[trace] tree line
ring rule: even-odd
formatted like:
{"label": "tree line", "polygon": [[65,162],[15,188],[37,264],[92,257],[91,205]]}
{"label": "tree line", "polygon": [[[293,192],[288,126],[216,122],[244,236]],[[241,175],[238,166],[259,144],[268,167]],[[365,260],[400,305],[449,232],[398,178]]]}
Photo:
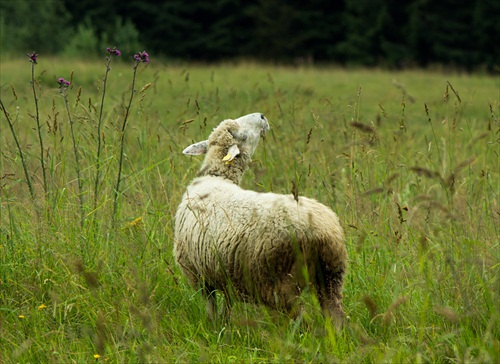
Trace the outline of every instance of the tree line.
{"label": "tree line", "polygon": [[115,45],[127,53],[145,49],[152,54],[172,59],[199,61],[213,61],[241,58],[288,63],[295,62],[335,63],[344,65],[383,66],[391,68],[424,67],[434,64],[448,65],[469,70],[481,67],[493,71],[499,62],[500,50],[498,40],[500,36],[500,2],[495,0],[290,0],[162,0],[80,0],[28,1],[0,1],[1,52],[32,51],[83,56],[92,56],[104,46]]}

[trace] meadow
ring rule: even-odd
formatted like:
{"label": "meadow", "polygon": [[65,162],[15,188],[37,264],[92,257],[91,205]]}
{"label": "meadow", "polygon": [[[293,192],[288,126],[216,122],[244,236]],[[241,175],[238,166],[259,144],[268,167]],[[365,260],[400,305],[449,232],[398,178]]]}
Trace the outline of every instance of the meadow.
{"label": "meadow", "polygon": [[[25,57],[1,62],[1,100],[5,111],[0,112],[0,363],[176,362],[253,363],[500,363],[500,211],[499,200],[499,76],[438,71],[407,70],[398,72],[327,67],[285,67],[244,63],[208,65],[172,64],[151,59],[150,64],[139,64],[132,93],[133,61],[115,58],[106,77],[106,60],[70,60],[39,57],[34,69]],[[227,323],[208,321],[202,294],[189,286],[175,264],[172,253],[174,215],[184,190],[201,165],[201,159],[180,154],[190,143],[204,139],[221,120],[262,111],[272,127],[258,148],[242,183],[244,188],[288,194],[294,185],[299,194],[314,198],[336,210],[344,228],[350,263],[344,290],[344,307],[351,320],[340,332],[322,316],[315,296],[308,291],[300,298],[305,312],[295,320],[259,306],[239,303]],[[61,91],[58,80],[61,76],[72,83]]]}

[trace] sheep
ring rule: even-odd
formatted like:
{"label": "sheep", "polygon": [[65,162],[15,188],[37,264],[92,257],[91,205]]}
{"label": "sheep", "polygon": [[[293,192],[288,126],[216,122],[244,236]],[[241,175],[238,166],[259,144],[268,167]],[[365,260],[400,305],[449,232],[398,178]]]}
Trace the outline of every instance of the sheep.
{"label": "sheep", "polygon": [[206,155],[198,175],[187,188],[175,215],[174,254],[177,265],[193,287],[201,287],[202,293],[207,300],[207,314],[213,321],[217,312],[216,291],[221,291],[225,298],[223,310],[225,319],[233,300],[263,304],[268,307],[296,316],[297,300],[304,288],[312,286],[325,315],[329,317],[340,327],[345,316],[342,306],[342,292],[343,280],[347,267],[347,253],[342,229],[337,216],[331,209],[313,199],[273,193],[260,193],[239,187],[242,175],[248,167],[260,139],[269,129],[269,123],[262,113],[253,113],[234,120],[224,120],[211,133],[208,140],[190,145],[182,153],[190,155]]}

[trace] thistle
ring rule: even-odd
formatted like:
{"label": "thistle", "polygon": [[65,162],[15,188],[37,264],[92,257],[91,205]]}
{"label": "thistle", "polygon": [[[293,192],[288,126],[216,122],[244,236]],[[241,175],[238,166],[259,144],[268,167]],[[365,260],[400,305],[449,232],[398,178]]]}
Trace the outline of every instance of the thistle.
{"label": "thistle", "polygon": [[85,215],[84,213],[83,188],[83,182],[81,177],[80,166],[80,162],[78,148],[79,150],[78,144],[75,137],[74,126],[74,122],[69,109],[69,105],[67,95],[67,90],[71,83],[71,82],[63,78],[59,78],[58,81],[59,86],[59,90],[64,100],[70,126],[71,135],[73,146],[73,150],[75,158],[75,168],[77,176],[78,191],[80,207],[80,212],[81,216],[80,221],[81,226],[83,227]]}
{"label": "thistle", "polygon": [[97,127],[97,142],[96,165],[96,176],[94,184],[94,200],[93,207],[95,211],[97,207],[99,184],[100,180],[101,166],[101,160],[102,146],[101,142],[102,138],[101,134],[103,111],[104,103],[106,95],[106,90],[108,75],[111,69],[110,65],[113,57],[122,55],[121,53],[116,47],[112,48],[107,47],[106,50],[108,54],[106,58],[106,70],[105,75],[103,81],[103,87],[102,98],[101,102],[98,122]]}
{"label": "thistle", "polygon": [[133,56],[134,60],[135,60],[133,68],[133,75],[131,87],[131,92],[129,102],[126,108],[125,116],[122,125],[120,137],[121,138],[119,158],[119,162],[117,180],[116,185],[114,191],[114,201],[113,216],[113,220],[115,220],[118,207],[118,198],[120,190],[121,177],[122,171],[124,151],[125,132],[131,106],[135,92],[135,85],[137,69],[141,63],[149,63],[149,56],[147,52],[143,51],[138,53]]}
{"label": "thistle", "polygon": [[49,192],[48,191],[45,162],[44,153],[44,148],[40,120],[39,113],[38,98],[36,93],[35,84],[35,67],[37,63],[38,54],[35,52],[30,53],[32,54],[27,54],[28,58],[31,63],[31,83],[34,100],[35,106],[35,116],[34,116],[37,126],[38,135],[40,148],[40,159],[43,177],[43,185],[45,193]]}

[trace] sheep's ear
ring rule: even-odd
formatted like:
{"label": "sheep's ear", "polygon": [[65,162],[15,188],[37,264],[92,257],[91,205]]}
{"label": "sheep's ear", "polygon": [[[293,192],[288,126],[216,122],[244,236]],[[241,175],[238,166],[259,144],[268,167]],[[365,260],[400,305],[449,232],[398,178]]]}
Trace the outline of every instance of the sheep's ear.
{"label": "sheep's ear", "polygon": [[227,155],[221,160],[225,161],[228,164],[238,155],[240,154],[240,151],[237,145],[235,144],[231,146],[228,149]]}
{"label": "sheep's ear", "polygon": [[191,145],[186,148],[182,151],[183,154],[192,155],[202,155],[207,153],[208,147],[208,140],[205,140]]}

